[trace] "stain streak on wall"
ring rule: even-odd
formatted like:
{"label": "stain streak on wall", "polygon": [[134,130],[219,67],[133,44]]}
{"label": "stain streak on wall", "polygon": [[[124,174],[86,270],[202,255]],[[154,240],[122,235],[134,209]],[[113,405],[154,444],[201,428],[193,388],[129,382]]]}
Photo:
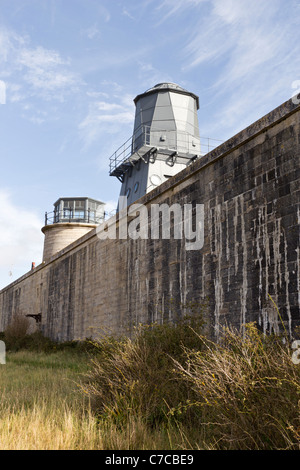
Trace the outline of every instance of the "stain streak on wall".
{"label": "stain streak on wall", "polygon": [[[105,333],[130,333],[136,323],[161,322],[177,318],[188,312],[187,305],[191,302],[206,306],[205,317],[209,334],[217,340],[223,325],[232,324],[242,329],[245,322],[256,321],[264,332],[278,332],[283,319],[286,330],[291,334],[294,327],[300,324],[300,170],[299,166],[300,108],[290,100],[190,166],[138,201],[150,208],[152,204],[205,204],[205,239],[203,249],[196,251],[186,251],[185,239],[99,240],[95,229],[53,257],[0,292],[0,328],[2,332],[15,314],[42,314],[41,328],[45,334],[56,340],[80,339]],[[278,306],[281,319],[271,300],[270,296]]]}

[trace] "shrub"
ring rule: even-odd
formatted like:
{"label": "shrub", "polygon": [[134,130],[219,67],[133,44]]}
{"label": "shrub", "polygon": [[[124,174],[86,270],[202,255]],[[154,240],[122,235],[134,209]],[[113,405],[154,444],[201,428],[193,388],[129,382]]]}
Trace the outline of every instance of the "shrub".
{"label": "shrub", "polygon": [[88,338],[82,341],[71,340],[73,341],[58,342],[54,341],[49,338],[44,336],[40,329],[30,334],[30,323],[27,317],[19,315],[13,319],[4,332],[0,333],[0,339],[5,342],[7,351],[14,351],[24,350],[49,353],[53,352],[71,350],[75,353],[92,353],[95,347],[92,341]]}
{"label": "shrub", "polygon": [[30,324],[29,320],[27,317],[20,315],[14,317],[4,332],[4,340],[6,344],[6,348],[12,350],[19,350],[22,345],[28,332]]}
{"label": "shrub", "polygon": [[[99,354],[93,358],[91,371],[82,385],[84,392],[89,395],[94,412],[103,417],[107,417],[121,424],[126,423],[131,416],[142,417],[143,421],[151,426],[155,426],[163,422],[167,423],[171,418],[170,409],[177,405],[182,409],[190,398],[192,392],[188,384],[177,377],[174,373],[174,366],[172,358],[176,358],[180,362],[184,360],[184,354],[183,345],[200,350],[202,342],[192,329],[191,324],[200,334],[203,324],[201,320],[186,318],[175,325],[171,324],[144,326],[140,326],[136,329],[134,337],[115,340],[110,337],[99,343]],[[187,409],[190,417],[195,410]]]}
{"label": "shrub", "polygon": [[193,405],[202,410],[202,426],[205,431],[205,439],[216,448],[227,449],[249,449],[253,450],[278,449],[300,449],[300,368],[292,362],[290,348],[282,343],[281,338],[273,336],[265,337],[257,329],[254,324],[248,324],[244,337],[233,329],[226,330],[222,342],[217,345],[202,338],[206,345],[205,352],[186,349],[188,367],[177,362],[177,368],[183,380],[187,381],[196,394],[197,398]]}
{"label": "shrub", "polygon": [[283,343],[282,338],[275,336],[265,336],[252,324],[246,325],[245,333],[241,334],[232,328],[224,330],[224,335],[219,344],[212,342],[201,333],[202,322],[192,328],[190,322],[186,321],[171,325],[156,325],[139,327],[132,339],[124,338],[119,340],[108,338],[98,344],[99,353],[93,357],[91,370],[81,387],[92,400],[92,409],[98,416],[101,423],[113,423],[123,429],[133,421],[167,430],[176,429],[184,438],[187,448],[196,448],[248,450],[300,449],[300,367],[292,362],[292,351],[287,343]]}

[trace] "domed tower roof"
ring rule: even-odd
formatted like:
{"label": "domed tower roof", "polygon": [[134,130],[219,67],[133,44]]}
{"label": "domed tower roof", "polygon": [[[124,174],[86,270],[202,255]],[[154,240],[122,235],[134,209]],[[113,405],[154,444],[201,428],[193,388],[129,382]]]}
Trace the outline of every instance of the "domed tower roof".
{"label": "domed tower roof", "polygon": [[197,105],[197,109],[199,109],[199,97],[193,93],[192,93],[178,85],[174,83],[168,82],[164,82],[162,83],[157,84],[153,87],[152,87],[143,93],[136,96],[134,100],[135,105],[142,97],[143,97],[151,94],[161,92],[170,91],[186,95],[191,96],[196,100]]}

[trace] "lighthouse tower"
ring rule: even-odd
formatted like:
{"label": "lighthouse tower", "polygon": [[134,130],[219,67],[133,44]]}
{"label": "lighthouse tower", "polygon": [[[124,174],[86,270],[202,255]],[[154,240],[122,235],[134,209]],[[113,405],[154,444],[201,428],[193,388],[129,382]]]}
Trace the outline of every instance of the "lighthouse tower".
{"label": "lighthouse tower", "polygon": [[105,214],[104,209],[105,204],[97,200],[85,197],[68,197],[59,199],[54,204],[54,211],[45,214],[45,224],[41,231],[45,234],[44,244],[43,261],[46,262],[53,256],[97,226],[104,221]]}
{"label": "lighthouse tower", "polygon": [[126,196],[128,206],[161,184],[169,178],[182,170],[200,155],[200,138],[197,112],[199,108],[199,99],[196,95],[173,83],[160,83],[136,97],[134,101],[136,109],[133,135],[110,158],[110,175],[118,178],[122,182],[120,196]]}

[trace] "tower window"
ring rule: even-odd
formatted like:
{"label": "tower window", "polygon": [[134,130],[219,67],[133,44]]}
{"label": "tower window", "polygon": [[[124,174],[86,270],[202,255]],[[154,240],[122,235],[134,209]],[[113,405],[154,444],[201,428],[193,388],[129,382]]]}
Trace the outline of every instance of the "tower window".
{"label": "tower window", "polygon": [[72,218],[73,216],[73,212],[71,208],[64,208],[64,218]]}
{"label": "tower window", "polygon": [[134,192],[135,194],[138,190],[139,186],[139,182],[136,182],[134,186]]}
{"label": "tower window", "polygon": [[46,213],[45,226],[52,223],[75,222],[97,224],[104,220],[104,204],[100,201],[88,198],[60,198],[54,205],[54,213]]}
{"label": "tower window", "polygon": [[127,199],[129,197],[131,190],[129,187],[126,192]]}
{"label": "tower window", "polygon": [[77,210],[75,210],[75,219],[84,219],[85,215],[84,209],[83,211]]}

